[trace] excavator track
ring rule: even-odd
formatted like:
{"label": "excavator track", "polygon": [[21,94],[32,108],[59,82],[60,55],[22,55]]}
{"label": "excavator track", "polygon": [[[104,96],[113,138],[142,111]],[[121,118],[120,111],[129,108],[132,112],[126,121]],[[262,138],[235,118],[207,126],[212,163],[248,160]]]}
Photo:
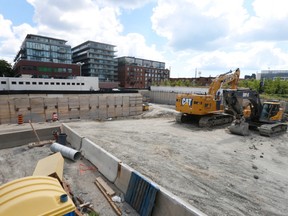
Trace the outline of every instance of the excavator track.
{"label": "excavator track", "polygon": [[259,127],[258,128],[260,135],[265,136],[269,136],[269,137],[277,135],[283,133],[287,131],[287,124],[283,123],[276,123],[274,124],[264,124]]}
{"label": "excavator track", "polygon": [[227,124],[232,122],[233,120],[233,116],[228,114],[222,113],[224,114],[215,114],[203,117],[200,118],[199,122],[199,126],[202,127],[212,127],[214,126]]}

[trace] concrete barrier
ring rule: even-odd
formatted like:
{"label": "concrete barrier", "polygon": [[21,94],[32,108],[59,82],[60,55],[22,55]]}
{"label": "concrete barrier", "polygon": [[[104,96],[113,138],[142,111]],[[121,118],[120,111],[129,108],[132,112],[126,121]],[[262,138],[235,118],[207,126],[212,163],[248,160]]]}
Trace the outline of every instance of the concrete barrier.
{"label": "concrete barrier", "polygon": [[155,204],[152,215],[155,216],[163,216],[161,215],[170,216],[178,215],[193,216],[206,216],[206,214],[205,214],[196,208],[180,199],[180,198],[176,196],[162,187],[160,185],[160,190],[157,195]]}
{"label": "concrete barrier", "polygon": [[109,181],[114,183],[117,177],[119,164],[121,161],[117,158],[102,148],[95,144],[93,142],[86,138],[84,138],[82,143],[82,147],[81,149],[82,155],[97,167],[98,169]]}
{"label": "concrete barrier", "polygon": [[128,188],[131,175],[131,173],[136,170],[134,170],[130,167],[127,165],[123,163],[120,163],[119,165],[118,174],[117,172],[117,177],[114,184],[115,184],[117,188],[121,190],[125,195],[126,193]]}
{"label": "concrete barrier", "polygon": [[70,128],[67,124],[63,123],[62,122],[61,129],[62,127],[62,132],[65,133],[66,133],[67,137],[67,142],[69,142],[73,148],[78,149],[76,150],[80,150],[81,148],[84,137],[79,134]]}

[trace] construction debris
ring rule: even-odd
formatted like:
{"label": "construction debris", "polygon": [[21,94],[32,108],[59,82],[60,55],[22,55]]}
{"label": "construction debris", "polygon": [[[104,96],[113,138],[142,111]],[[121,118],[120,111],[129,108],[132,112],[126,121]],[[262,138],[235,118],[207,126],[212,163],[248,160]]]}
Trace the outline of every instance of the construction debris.
{"label": "construction debris", "polygon": [[104,187],[98,182],[97,178],[95,182],[94,182],[99,189],[108,201],[111,206],[116,213],[116,214],[120,216],[122,215],[122,211],[121,210],[113,201],[110,195],[108,195],[108,194]]}
{"label": "construction debris", "polygon": [[33,142],[28,144],[28,148],[39,147],[41,147],[48,144],[53,144],[51,143],[55,142],[55,140],[46,140],[38,142]]}
{"label": "construction debris", "polygon": [[103,188],[109,196],[113,196],[115,195],[115,191],[100,177],[99,177],[97,178],[96,179],[96,180]]}

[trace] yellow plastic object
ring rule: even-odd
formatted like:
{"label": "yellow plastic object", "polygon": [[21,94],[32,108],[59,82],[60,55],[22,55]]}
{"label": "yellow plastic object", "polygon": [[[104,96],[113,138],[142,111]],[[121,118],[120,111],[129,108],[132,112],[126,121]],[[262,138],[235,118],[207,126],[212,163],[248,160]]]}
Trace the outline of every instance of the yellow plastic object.
{"label": "yellow plastic object", "polygon": [[71,199],[67,195],[61,186],[57,179],[51,177],[41,176],[31,176],[22,178],[9,182],[5,184],[0,187],[0,215],[14,216],[25,215],[34,216],[38,215],[45,216],[61,216],[74,211],[75,207]]}
{"label": "yellow plastic object", "polygon": [[61,154],[62,153],[58,152],[54,154],[40,160],[38,162],[34,171],[33,176],[49,176],[57,178],[62,182],[63,176],[64,163],[64,159]]}

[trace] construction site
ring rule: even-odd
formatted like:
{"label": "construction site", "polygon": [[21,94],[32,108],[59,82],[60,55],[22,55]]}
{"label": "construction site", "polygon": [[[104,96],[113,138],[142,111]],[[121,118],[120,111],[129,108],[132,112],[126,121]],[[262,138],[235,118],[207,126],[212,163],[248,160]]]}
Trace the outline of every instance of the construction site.
{"label": "construction site", "polygon": [[[223,98],[234,113],[223,113],[223,104],[218,104],[218,99],[211,99],[217,91],[211,93],[209,88],[208,94],[194,95],[146,91],[134,93],[48,94],[1,94],[0,111],[0,170],[0,207],[0,215],[18,215],[12,213],[23,204],[16,198],[31,199],[32,206],[35,200],[44,196],[44,192],[38,197],[30,192],[14,194],[23,187],[21,179],[37,182],[42,185],[46,180],[56,181],[61,195],[60,199],[41,213],[35,214],[37,208],[33,206],[34,215],[73,215],[227,215],[287,215],[288,185],[288,166],[287,123],[278,120],[286,111],[275,102],[264,102],[259,112],[256,102],[262,103],[251,92],[234,90],[223,92]],[[253,103],[248,110],[238,107],[238,98],[243,99],[243,95]],[[205,105],[206,112],[193,113],[192,105]],[[273,116],[268,116],[264,123],[262,113],[266,104]],[[257,124],[258,130],[251,129],[247,122]],[[246,118],[243,113],[247,113],[260,119]],[[61,203],[67,203],[66,212],[62,211]],[[196,115],[198,122],[187,121]],[[225,73],[225,81],[234,82],[234,78],[228,79]],[[62,201],[63,194],[69,198]],[[209,107],[204,101],[211,101]],[[38,206],[44,205],[38,200]],[[235,129],[239,123],[240,129]],[[15,185],[13,190],[8,188]],[[269,126],[265,126],[269,119]]]}

